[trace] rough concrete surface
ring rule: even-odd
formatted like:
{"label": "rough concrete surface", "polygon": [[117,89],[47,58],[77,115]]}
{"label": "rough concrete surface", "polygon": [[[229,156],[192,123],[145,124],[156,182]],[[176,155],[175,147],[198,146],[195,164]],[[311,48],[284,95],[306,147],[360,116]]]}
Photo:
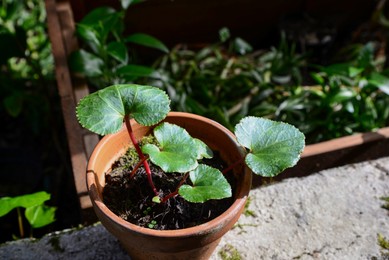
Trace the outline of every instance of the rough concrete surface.
{"label": "rough concrete surface", "polygon": [[[228,254],[232,252],[244,259],[380,259],[384,259],[381,249],[377,241],[377,235],[380,234],[389,239],[389,211],[382,208],[383,202],[380,198],[389,195],[389,157],[376,160],[327,170],[302,178],[288,179],[278,183],[251,190],[250,197],[249,212],[253,212],[256,216],[244,215],[240,218],[236,227],[226,234],[210,260],[222,259],[221,254]],[[0,246],[0,259],[129,259],[114,237],[109,234],[100,224],[77,230],[70,230],[49,234],[39,240],[32,240],[26,239],[7,243]]]}

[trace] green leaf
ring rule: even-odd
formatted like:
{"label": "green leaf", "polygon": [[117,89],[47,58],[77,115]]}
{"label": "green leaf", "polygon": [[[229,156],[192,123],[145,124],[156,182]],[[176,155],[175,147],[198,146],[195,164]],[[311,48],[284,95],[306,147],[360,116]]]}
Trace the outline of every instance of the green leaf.
{"label": "green leaf", "polygon": [[6,110],[8,114],[12,116],[12,117],[16,117],[20,115],[22,111],[24,102],[23,93],[15,91],[15,92],[8,96],[4,98],[3,102]]}
{"label": "green leaf", "polygon": [[70,55],[69,61],[69,65],[72,71],[77,73],[81,73],[87,77],[97,77],[102,75],[103,74],[102,69],[104,62],[100,58],[93,54],[83,50],[79,50],[74,52]]}
{"label": "green leaf", "polygon": [[127,42],[129,42],[137,44],[148,47],[157,49],[162,51],[163,52],[168,53],[169,51],[169,49],[160,41],[154,37],[150,35],[141,33],[137,33],[129,36],[124,40]]}
{"label": "green leaf", "polygon": [[384,76],[384,75],[374,72],[370,75],[370,76],[368,80],[369,83],[377,87],[383,92],[388,95],[389,95],[389,78]]}
{"label": "green leaf", "polygon": [[15,197],[6,197],[0,198],[0,217],[5,215],[9,212],[15,208],[20,207],[26,208],[34,206],[43,204],[46,201],[50,199],[50,195],[46,192],[42,191],[43,192],[39,192],[31,194],[23,195]]}
{"label": "green leaf", "polygon": [[248,53],[252,52],[253,48],[251,45],[239,37],[235,39],[233,43],[234,43],[234,48],[235,52],[239,53],[240,55],[244,55]]}
{"label": "green leaf", "polygon": [[313,73],[310,74],[312,78],[316,83],[321,85],[325,83],[325,81],[323,77],[318,73],[311,72]]}
{"label": "green leaf", "polygon": [[333,64],[322,68],[321,71],[325,72],[329,76],[338,75],[349,76],[349,72],[350,64],[346,63],[339,63],[337,64]]}
{"label": "green leaf", "polygon": [[230,32],[228,28],[224,27],[220,29],[219,32],[219,38],[221,42],[226,42],[230,37]]}
{"label": "green leaf", "polygon": [[124,76],[125,77],[147,77],[155,73],[155,70],[152,68],[144,66],[132,64],[130,64],[119,68],[116,72],[120,75]]}
{"label": "green leaf", "polygon": [[213,199],[221,199],[233,196],[232,195],[231,186],[220,171],[216,169],[206,165],[200,164],[195,170],[191,171],[189,177],[191,181],[193,186],[187,185],[182,185],[179,189],[179,194],[186,200],[190,202],[197,203],[202,203],[208,200]]}
{"label": "green leaf", "polygon": [[150,156],[150,160],[166,172],[179,172],[183,173],[192,170],[198,166],[197,157],[199,153],[197,150],[198,144],[189,134],[186,130],[176,125],[168,123],[163,123],[154,129],[154,135],[159,144],[159,147],[153,144],[147,144],[142,147],[142,151]]}
{"label": "green leaf", "polygon": [[352,67],[350,66],[348,70],[348,73],[349,77],[353,78],[357,76],[363,72],[365,70],[362,68]]}
{"label": "green leaf", "polygon": [[281,122],[276,122],[268,119],[255,117],[245,117],[236,127],[235,134],[239,143],[250,150],[245,159],[247,165],[254,173],[262,176],[271,177],[275,176],[285,169],[294,166],[299,159],[305,145],[305,137],[298,129],[291,125]]}
{"label": "green leaf", "polygon": [[[102,46],[105,42],[109,33],[116,32],[122,32],[122,19],[123,14],[110,7],[101,7],[95,9],[89,13],[82,19],[80,23],[77,24],[77,27],[84,27],[84,34],[94,32],[98,45]],[[84,41],[88,44],[93,48],[89,41]],[[93,50],[97,53],[97,48]]]}
{"label": "green leaf", "polygon": [[128,59],[128,55],[126,46],[123,43],[119,42],[110,42],[107,47],[107,50],[108,54],[120,62],[125,63],[127,63]]}
{"label": "green leaf", "polygon": [[95,9],[94,9],[90,12],[81,20],[79,24],[89,25],[92,26],[96,26],[102,18],[106,17],[116,12],[114,8],[108,7],[100,7]]}
{"label": "green leaf", "polygon": [[52,207],[44,205],[35,205],[37,206],[28,207],[25,211],[25,216],[28,221],[33,228],[39,228],[47,225],[54,222],[55,220],[55,215],[56,207]]}
{"label": "green leaf", "polygon": [[89,45],[91,49],[95,52],[99,52],[98,51],[99,46],[103,45],[103,42],[101,42],[99,33],[91,26],[90,25],[78,24],[76,26],[76,32],[79,37],[87,44]]}
{"label": "green leaf", "polygon": [[353,89],[345,88],[341,88],[331,99],[331,103],[340,103],[355,97],[357,94]]}
{"label": "green leaf", "polygon": [[195,142],[196,142],[197,148],[198,153],[197,158],[199,160],[203,158],[212,158],[213,156],[213,151],[202,141],[196,138],[194,138]]}
{"label": "green leaf", "polygon": [[124,84],[122,85],[113,85],[93,93],[87,96],[81,100],[77,107],[77,117],[81,125],[89,130],[98,134],[103,135],[117,132],[121,129],[125,114],[129,115],[133,118],[140,124],[147,126],[153,125],[159,122],[165,118],[170,109],[169,105],[170,101],[165,92],[157,88],[149,86],[144,86],[132,84]]}

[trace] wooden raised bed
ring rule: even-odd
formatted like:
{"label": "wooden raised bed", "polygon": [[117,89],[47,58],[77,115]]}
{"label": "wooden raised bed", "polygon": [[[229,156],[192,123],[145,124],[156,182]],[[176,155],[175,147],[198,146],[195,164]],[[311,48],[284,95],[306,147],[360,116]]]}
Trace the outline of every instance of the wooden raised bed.
{"label": "wooden raised bed", "polygon": [[[77,41],[75,37],[75,21],[70,3],[66,1],[45,0],[48,19],[49,35],[52,45],[52,50],[55,60],[57,84],[60,97],[67,135],[75,185],[79,199],[81,208],[84,212],[92,207],[87,193],[85,181],[87,160],[98,141],[98,136],[81,128],[76,119],[75,110],[78,100],[89,93],[87,84],[78,78],[72,77],[67,63],[67,59],[70,53],[78,48]],[[282,178],[304,176],[317,171],[333,167],[389,155],[389,127],[374,132],[345,137],[307,146],[298,165],[282,174]],[[86,1],[70,1],[80,8],[78,15],[86,11]],[[314,5],[309,0],[304,7],[318,8],[323,6],[323,1]],[[357,11],[350,12],[355,16],[360,13],[361,5],[353,5],[358,6]],[[254,178],[254,187],[261,183],[261,178]],[[156,33],[159,38],[169,38],[168,34],[164,35]],[[156,2],[161,4],[165,1],[160,0]],[[233,1],[227,1],[230,6]],[[141,32],[150,32],[145,29]],[[340,8],[345,8],[343,3]]]}

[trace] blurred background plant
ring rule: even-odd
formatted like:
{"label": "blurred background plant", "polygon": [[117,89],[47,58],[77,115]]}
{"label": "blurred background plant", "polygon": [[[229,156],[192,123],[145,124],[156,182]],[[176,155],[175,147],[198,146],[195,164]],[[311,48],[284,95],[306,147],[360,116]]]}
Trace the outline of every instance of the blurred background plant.
{"label": "blurred background plant", "polygon": [[34,134],[38,134],[47,124],[47,118],[50,107],[50,101],[46,98],[52,95],[50,85],[53,81],[53,71],[54,67],[50,44],[45,30],[46,26],[46,17],[44,11],[44,2],[35,0],[20,1],[10,0],[3,0],[0,9],[0,41],[3,51],[0,52],[0,61],[1,71],[0,78],[1,86],[2,107],[9,116],[14,117],[25,117],[31,130]]}
{"label": "blurred background plant", "polygon": [[[77,223],[78,219],[77,212],[66,208],[76,208],[77,202],[74,190],[67,148],[67,143],[64,131],[62,115],[60,108],[60,99],[58,95],[53,72],[54,66],[50,42],[47,35],[47,27],[44,1],[38,0],[4,0],[0,6],[0,45],[2,50],[0,54],[0,101],[1,99],[0,114],[2,121],[0,145],[0,197],[14,197],[35,192],[41,190],[47,191],[52,195],[47,205],[57,205],[64,200],[68,202],[58,207],[58,221],[55,223],[56,227],[49,225],[43,229],[39,229],[34,233],[38,236],[50,230],[63,228]],[[17,233],[18,225],[13,221],[16,217],[17,211],[13,209],[10,213],[0,219],[0,241],[12,239],[12,234]]]}
{"label": "blurred background plant", "polygon": [[195,49],[182,44],[175,47],[167,54],[158,59],[154,65],[160,77],[154,80],[148,80],[149,84],[160,87],[166,90],[172,100],[172,109],[180,111],[184,111],[202,115],[209,117],[223,124],[231,129],[242,117],[250,114],[249,108],[250,104],[262,104],[261,108],[257,107],[258,110],[268,111],[268,104],[262,103],[275,91],[265,86],[281,82],[285,88],[300,84],[302,79],[300,68],[306,64],[303,56],[296,53],[293,45],[290,47],[283,36],[279,46],[268,51],[264,50],[253,51],[253,47],[240,37],[231,38],[228,28],[223,28],[219,31],[220,41],[214,44],[208,45]]}
{"label": "blurred background plant", "polygon": [[86,78],[91,87],[100,89],[113,84],[128,83],[133,82],[143,77],[150,78],[157,76],[155,71],[152,67],[145,65],[134,45],[137,45],[158,50],[163,53],[167,53],[169,50],[161,41],[150,35],[142,33],[136,33],[129,35],[125,35],[125,18],[126,10],[132,5],[141,2],[141,0],[128,1],[121,0],[121,10],[116,10],[111,7],[100,7],[93,10],[84,17],[80,22],[76,24],[76,32],[81,44],[81,48],[70,55],[69,62],[70,68],[74,73]]}
{"label": "blurred background plant", "polygon": [[28,223],[30,228],[29,237],[33,237],[33,230],[39,228],[49,225],[55,221],[55,215],[56,207],[50,206],[43,204],[50,199],[51,195],[43,191],[14,197],[4,197],[0,198],[0,217],[6,215],[10,212],[15,209],[17,210],[17,221],[19,229],[19,236],[13,235],[14,239],[26,237],[25,226],[22,215],[22,210],[26,219]]}
{"label": "blurred background plant", "polygon": [[156,62],[155,66],[162,78],[150,81],[150,84],[166,89],[172,99],[172,109],[200,114],[212,118],[230,128],[243,117],[249,115],[261,116],[292,123],[306,134],[308,143],[314,143],[355,133],[370,131],[389,125],[389,94],[387,72],[383,67],[385,59],[377,53],[377,46],[373,42],[349,44],[332,57],[341,62],[328,65],[312,64],[309,53],[298,53],[295,43],[287,43],[285,35],[282,31],[279,46],[264,50],[254,51],[248,43],[239,38],[230,39],[228,29],[222,29],[220,34],[224,35],[218,43],[195,50],[179,44]]}

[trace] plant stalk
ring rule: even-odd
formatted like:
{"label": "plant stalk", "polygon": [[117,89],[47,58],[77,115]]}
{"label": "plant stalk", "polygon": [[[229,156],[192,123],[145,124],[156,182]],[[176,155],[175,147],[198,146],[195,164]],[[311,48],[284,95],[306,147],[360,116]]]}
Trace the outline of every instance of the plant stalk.
{"label": "plant stalk", "polygon": [[152,177],[151,171],[149,165],[147,161],[147,159],[141,150],[137,141],[135,137],[130,123],[129,117],[127,114],[124,118],[125,124],[129,134],[131,140],[136,150],[141,161],[143,161],[143,165],[144,165],[147,176],[148,181],[152,189],[156,196],[160,195],[159,194],[153,182]]}
{"label": "plant stalk", "polygon": [[242,157],[241,159],[235,162],[228,167],[222,171],[222,173],[223,175],[227,173],[235,167],[240,164],[244,162],[245,158],[246,157]]}
{"label": "plant stalk", "polygon": [[175,191],[167,195],[161,199],[161,203],[164,203],[169,199],[177,195],[178,195],[178,191],[179,189],[184,183],[188,177],[189,175],[189,173],[186,173],[180,182]]}
{"label": "plant stalk", "polygon": [[23,224],[22,215],[19,207],[17,207],[18,222],[20,235],[21,238],[24,238],[24,231]]}

